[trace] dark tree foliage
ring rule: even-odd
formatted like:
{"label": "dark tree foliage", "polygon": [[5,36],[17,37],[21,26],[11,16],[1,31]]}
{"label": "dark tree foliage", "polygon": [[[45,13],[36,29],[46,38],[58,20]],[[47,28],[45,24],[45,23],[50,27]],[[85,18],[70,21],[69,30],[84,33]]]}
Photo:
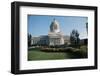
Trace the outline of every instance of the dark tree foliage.
{"label": "dark tree foliage", "polygon": [[77,30],[72,30],[72,31],[70,35],[70,39],[71,45],[74,45],[79,46],[80,41],[79,34]]}
{"label": "dark tree foliage", "polygon": [[28,46],[31,46],[31,42],[32,36],[31,34],[28,34]]}
{"label": "dark tree foliage", "polygon": [[88,34],[88,23],[86,23],[86,28]]}

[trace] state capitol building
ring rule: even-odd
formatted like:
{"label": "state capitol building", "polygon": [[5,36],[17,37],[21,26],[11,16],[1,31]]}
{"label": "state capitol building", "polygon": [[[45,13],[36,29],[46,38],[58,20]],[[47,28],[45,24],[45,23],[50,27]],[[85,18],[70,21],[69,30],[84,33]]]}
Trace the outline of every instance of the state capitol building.
{"label": "state capitol building", "polygon": [[31,41],[31,45],[46,45],[51,46],[60,45],[64,45],[65,43],[70,44],[70,40],[69,36],[66,36],[62,34],[64,33],[60,30],[60,26],[59,23],[55,18],[51,23],[50,28],[50,32],[49,30],[48,35],[45,35],[36,37],[32,37]]}

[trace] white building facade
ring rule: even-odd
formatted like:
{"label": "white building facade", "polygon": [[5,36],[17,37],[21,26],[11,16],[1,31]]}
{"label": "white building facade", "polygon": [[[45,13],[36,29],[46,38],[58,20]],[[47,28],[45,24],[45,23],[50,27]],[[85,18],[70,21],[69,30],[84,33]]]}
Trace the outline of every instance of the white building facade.
{"label": "white building facade", "polygon": [[69,37],[64,36],[60,29],[60,26],[57,20],[54,19],[51,23],[50,27],[50,31],[49,31],[48,35],[44,36],[34,37],[32,37],[31,41],[31,45],[46,45],[53,46],[60,45],[64,45],[67,40],[69,43]]}

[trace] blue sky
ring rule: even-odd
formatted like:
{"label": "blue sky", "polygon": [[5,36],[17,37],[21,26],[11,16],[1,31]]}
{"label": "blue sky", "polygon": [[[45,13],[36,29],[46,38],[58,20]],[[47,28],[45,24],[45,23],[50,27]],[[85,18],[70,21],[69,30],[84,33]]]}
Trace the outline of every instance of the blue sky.
{"label": "blue sky", "polygon": [[87,37],[86,26],[86,22],[88,22],[88,18],[86,17],[72,16],[52,16],[38,15],[28,15],[28,33],[29,33],[33,36],[48,35],[49,30],[50,32],[50,27],[51,23],[54,19],[54,18],[58,21],[60,25],[60,29],[64,34],[65,35],[70,35],[70,32],[74,29],[79,30],[77,31],[81,34],[80,35],[81,40],[82,38],[86,38]]}

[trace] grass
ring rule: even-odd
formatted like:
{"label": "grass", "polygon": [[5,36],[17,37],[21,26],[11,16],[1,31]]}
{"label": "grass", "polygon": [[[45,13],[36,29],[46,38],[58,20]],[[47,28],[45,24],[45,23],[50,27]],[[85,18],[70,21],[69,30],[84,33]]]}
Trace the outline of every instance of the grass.
{"label": "grass", "polygon": [[65,59],[66,57],[66,53],[56,53],[58,52],[54,53],[50,52],[45,52],[38,50],[32,50],[28,51],[28,60],[46,60],[59,59]]}
{"label": "grass", "polygon": [[[46,52],[42,51],[38,48],[33,48],[28,50],[28,59],[29,61],[34,60],[49,60],[62,59],[76,59],[83,58],[87,58],[87,47],[85,46],[81,46],[79,50],[75,52],[75,51],[70,53],[64,52]],[[77,49],[76,48],[76,50],[77,50]]]}

